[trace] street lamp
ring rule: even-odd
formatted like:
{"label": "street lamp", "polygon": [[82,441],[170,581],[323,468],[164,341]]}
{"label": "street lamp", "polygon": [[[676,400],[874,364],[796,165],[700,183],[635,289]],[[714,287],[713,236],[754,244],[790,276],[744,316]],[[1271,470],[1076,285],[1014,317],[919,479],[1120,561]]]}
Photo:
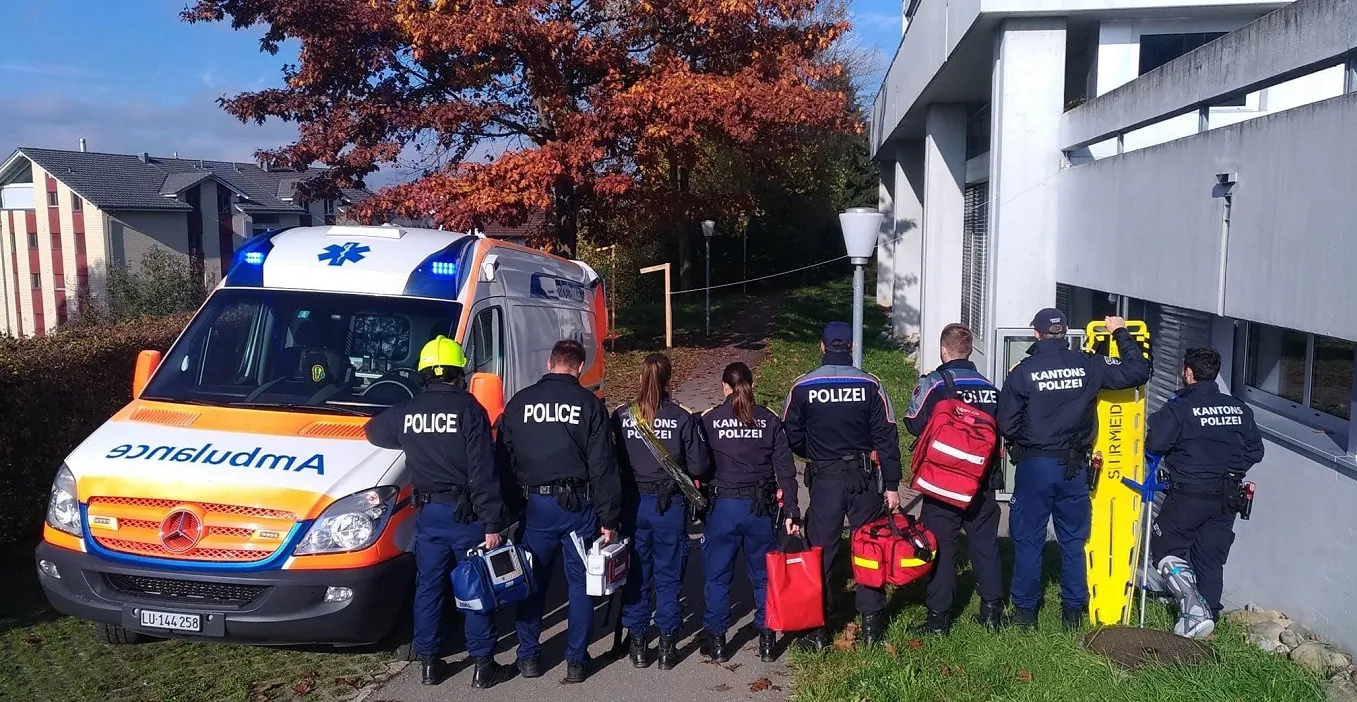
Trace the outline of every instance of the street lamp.
{"label": "street lamp", "polygon": [[865,273],[865,268],[873,253],[884,216],[874,208],[857,207],[850,208],[839,215],[845,245],[850,262],[854,266],[853,287],[853,343],[852,354],[854,367],[862,368],[862,339]]}
{"label": "street lamp", "polygon": [[714,234],[715,222],[711,220],[703,220],[701,224],[705,242],[706,250],[706,335],[710,337],[710,303],[711,281],[711,267],[710,248],[711,240]]}

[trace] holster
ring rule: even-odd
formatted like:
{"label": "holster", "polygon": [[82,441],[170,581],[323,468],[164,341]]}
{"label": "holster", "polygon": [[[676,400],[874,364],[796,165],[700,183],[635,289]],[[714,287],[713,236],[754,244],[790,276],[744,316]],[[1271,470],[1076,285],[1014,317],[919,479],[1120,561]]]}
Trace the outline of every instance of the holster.
{"label": "holster", "polygon": [[525,495],[548,495],[555,496],[561,509],[570,512],[578,512],[583,509],[584,501],[590,498],[587,481],[573,478],[567,478],[554,481],[550,485],[538,486],[529,486],[524,488]]}
{"label": "holster", "polygon": [[467,489],[463,488],[456,488],[450,491],[438,492],[430,492],[418,490],[414,490],[412,496],[412,503],[417,509],[422,508],[432,503],[455,505],[454,521],[459,524],[469,524],[475,521],[476,514]]}
{"label": "holster", "polygon": [[843,473],[844,483],[849,493],[854,495],[866,492],[873,487],[874,483],[879,483],[877,470],[868,453],[859,453],[827,461],[813,461],[808,466],[806,474],[808,489],[816,478]]}
{"label": "holster", "polygon": [[661,485],[656,493],[656,514],[662,515],[669,509],[674,495],[677,490],[677,486],[671,481],[667,481]]}
{"label": "holster", "polygon": [[758,486],[753,500],[752,513],[756,516],[761,517],[768,516],[774,513],[777,507],[777,502],[776,498],[777,488],[776,483],[772,481],[766,481]]}
{"label": "holster", "polygon": [[1223,480],[1223,509],[1226,514],[1234,513],[1246,519],[1250,513],[1252,500],[1246,491],[1242,474],[1230,473]]}

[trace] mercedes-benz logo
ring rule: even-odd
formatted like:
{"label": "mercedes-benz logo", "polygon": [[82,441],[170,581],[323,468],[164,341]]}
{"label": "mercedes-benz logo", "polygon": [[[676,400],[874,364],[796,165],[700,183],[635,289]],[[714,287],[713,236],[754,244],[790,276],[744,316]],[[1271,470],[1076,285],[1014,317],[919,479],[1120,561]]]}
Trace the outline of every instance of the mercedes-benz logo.
{"label": "mercedes-benz logo", "polygon": [[193,512],[186,509],[179,509],[168,514],[161,524],[159,535],[162,544],[168,552],[179,554],[187,552],[195,547],[202,538],[204,529],[201,518]]}

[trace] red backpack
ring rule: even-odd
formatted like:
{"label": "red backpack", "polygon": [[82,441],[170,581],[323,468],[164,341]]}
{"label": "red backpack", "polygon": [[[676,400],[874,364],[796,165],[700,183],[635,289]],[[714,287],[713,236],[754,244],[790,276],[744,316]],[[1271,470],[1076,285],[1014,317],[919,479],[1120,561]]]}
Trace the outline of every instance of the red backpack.
{"label": "red backpack", "polygon": [[915,444],[912,463],[912,489],[944,502],[965,509],[980,489],[998,444],[997,424],[993,417],[959,398],[951,374],[944,370],[941,374],[948,394],[934,406],[924,430]]}

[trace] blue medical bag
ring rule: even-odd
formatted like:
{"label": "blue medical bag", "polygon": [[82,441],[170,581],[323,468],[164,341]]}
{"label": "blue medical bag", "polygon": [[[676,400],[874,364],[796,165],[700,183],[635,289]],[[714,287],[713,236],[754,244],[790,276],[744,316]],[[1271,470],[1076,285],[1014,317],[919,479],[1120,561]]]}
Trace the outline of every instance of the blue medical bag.
{"label": "blue medical bag", "polygon": [[501,546],[492,550],[477,548],[469,550],[466,558],[461,561],[452,572],[451,579],[456,607],[460,610],[477,613],[488,613],[497,608],[525,599],[536,591],[536,582],[530,552],[524,547],[508,540]]}

